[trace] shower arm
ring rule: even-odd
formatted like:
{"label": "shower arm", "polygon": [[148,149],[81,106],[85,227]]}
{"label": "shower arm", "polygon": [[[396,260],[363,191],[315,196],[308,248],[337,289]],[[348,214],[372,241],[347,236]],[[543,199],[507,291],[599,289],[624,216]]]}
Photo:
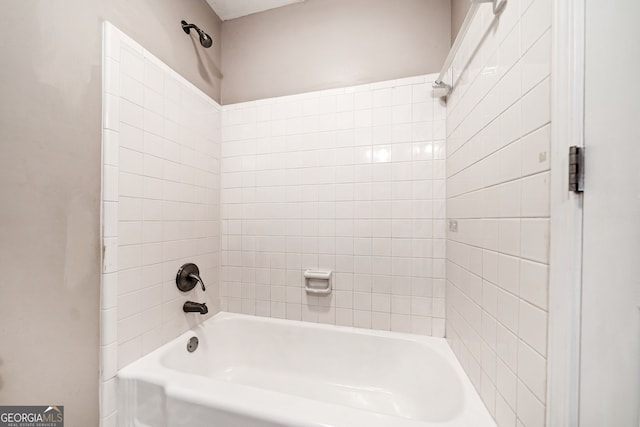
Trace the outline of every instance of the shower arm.
{"label": "shower arm", "polygon": [[202,34],[202,30],[194,24],[188,24],[185,20],[181,21],[182,27],[184,31],[186,34],[190,34],[190,30],[193,29],[194,29],[200,34]]}

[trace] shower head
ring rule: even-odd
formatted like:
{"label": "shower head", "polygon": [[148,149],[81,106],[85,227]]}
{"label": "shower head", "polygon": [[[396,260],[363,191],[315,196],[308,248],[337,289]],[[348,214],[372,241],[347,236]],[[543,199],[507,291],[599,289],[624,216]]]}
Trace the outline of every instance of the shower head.
{"label": "shower head", "polygon": [[182,28],[186,34],[190,34],[190,30],[193,28],[198,32],[200,40],[201,45],[206,48],[212,47],[213,42],[212,38],[206,33],[194,24],[189,24],[183,20],[181,22]]}

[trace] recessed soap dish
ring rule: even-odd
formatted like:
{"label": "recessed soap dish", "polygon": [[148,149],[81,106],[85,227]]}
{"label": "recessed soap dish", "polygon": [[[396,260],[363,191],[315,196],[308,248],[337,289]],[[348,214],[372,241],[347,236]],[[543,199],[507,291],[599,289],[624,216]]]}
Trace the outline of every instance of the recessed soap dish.
{"label": "recessed soap dish", "polygon": [[329,295],[332,291],[332,271],[307,270],[304,272],[305,282],[305,290],[308,294],[317,295]]}

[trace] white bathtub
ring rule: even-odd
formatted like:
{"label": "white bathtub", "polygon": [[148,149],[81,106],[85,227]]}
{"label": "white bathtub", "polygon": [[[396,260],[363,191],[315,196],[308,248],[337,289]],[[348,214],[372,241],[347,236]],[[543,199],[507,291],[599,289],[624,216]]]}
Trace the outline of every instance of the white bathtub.
{"label": "white bathtub", "polygon": [[[119,373],[119,426],[124,427],[139,426],[162,427],[186,426],[193,427],[332,426],[341,427],[496,426],[444,339],[263,318],[225,313],[219,313],[201,325],[123,369]],[[193,354],[187,351],[187,342],[192,335],[199,338],[199,346]]]}

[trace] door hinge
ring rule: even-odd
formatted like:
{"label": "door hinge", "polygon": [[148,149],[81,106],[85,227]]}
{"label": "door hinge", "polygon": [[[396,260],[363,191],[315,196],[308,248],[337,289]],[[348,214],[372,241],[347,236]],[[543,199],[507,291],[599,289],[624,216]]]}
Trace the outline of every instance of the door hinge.
{"label": "door hinge", "polygon": [[580,193],[584,191],[584,148],[576,146],[571,146],[569,149],[569,191]]}

